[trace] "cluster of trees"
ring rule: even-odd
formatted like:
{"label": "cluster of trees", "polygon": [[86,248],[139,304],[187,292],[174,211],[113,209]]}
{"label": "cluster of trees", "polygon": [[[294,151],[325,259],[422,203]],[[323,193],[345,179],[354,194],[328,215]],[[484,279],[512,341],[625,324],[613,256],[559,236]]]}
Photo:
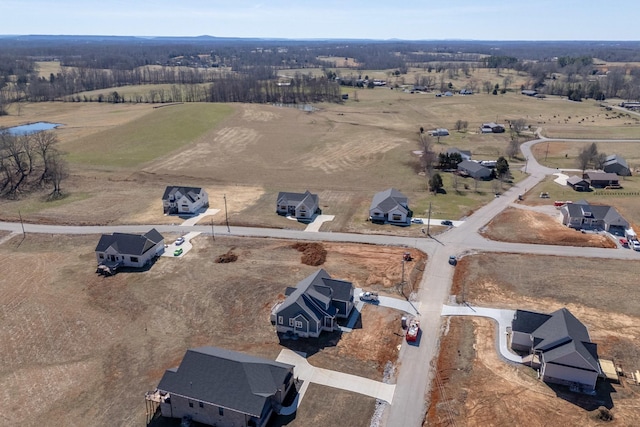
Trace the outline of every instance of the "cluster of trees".
{"label": "cluster of trees", "polygon": [[599,152],[596,143],[593,143],[583,148],[578,155],[577,160],[578,166],[583,172],[590,166],[595,169],[602,169],[607,156],[604,152]]}
{"label": "cluster of trees", "polygon": [[61,196],[61,183],[68,175],[68,170],[66,162],[56,146],[58,141],[56,135],[52,132],[41,132],[23,135],[14,135],[0,129],[0,196],[15,198],[21,193],[29,192],[35,189],[50,186],[52,190],[50,194],[53,198]]}

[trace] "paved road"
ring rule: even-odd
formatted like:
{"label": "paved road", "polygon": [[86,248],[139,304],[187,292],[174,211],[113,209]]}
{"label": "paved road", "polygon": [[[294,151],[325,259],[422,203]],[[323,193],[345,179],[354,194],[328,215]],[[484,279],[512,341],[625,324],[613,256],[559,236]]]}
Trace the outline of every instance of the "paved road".
{"label": "paved road", "polygon": [[[412,238],[392,236],[321,232],[312,233],[295,230],[242,227],[216,227],[216,236],[242,236],[375,244],[418,248],[428,254],[428,261],[418,294],[422,333],[419,346],[404,344],[401,348],[398,361],[399,369],[392,405],[384,420],[389,427],[422,425],[426,408],[425,404],[434,370],[433,365],[437,354],[440,335],[442,304],[448,300],[454,269],[447,262],[450,255],[459,255],[479,251],[486,251],[582,257],[629,259],[640,259],[640,253],[628,250],[567,247],[496,242],[484,239],[477,232],[516,199],[520,195],[533,187],[547,175],[558,171],[538,164],[531,152],[531,146],[544,141],[591,142],[607,142],[601,139],[588,140],[552,139],[540,138],[520,145],[526,160],[525,169],[530,175],[502,195],[476,211],[462,223],[433,238]],[[142,233],[154,227],[161,233],[182,233],[189,232],[211,234],[211,226],[161,225],[105,226],[65,226],[24,224],[25,233],[68,234],[96,234],[117,232]],[[0,223],[0,229],[22,234],[22,225],[18,223]],[[626,142],[640,142],[640,140],[620,140]]]}

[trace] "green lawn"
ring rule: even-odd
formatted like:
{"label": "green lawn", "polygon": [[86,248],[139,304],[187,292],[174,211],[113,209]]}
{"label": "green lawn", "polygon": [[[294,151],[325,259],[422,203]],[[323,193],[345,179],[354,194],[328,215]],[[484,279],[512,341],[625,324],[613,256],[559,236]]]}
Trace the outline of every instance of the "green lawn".
{"label": "green lawn", "polygon": [[202,103],[193,103],[165,106],[152,110],[152,112],[135,121],[90,136],[73,142],[67,146],[68,153],[68,160],[72,163],[88,165],[125,168],[131,168],[158,158],[193,142],[200,136],[209,130],[215,128],[219,122],[233,111],[231,106],[222,104]]}

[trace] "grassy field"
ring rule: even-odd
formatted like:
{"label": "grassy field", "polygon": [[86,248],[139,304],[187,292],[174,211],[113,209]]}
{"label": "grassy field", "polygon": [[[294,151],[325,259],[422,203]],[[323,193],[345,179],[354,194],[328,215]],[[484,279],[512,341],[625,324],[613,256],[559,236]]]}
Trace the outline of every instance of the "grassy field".
{"label": "grassy field", "polygon": [[[536,144],[532,149],[532,153],[539,163],[552,168],[569,169],[578,168],[577,158],[580,152],[591,144],[583,142],[566,142],[552,141],[547,143]],[[596,143],[599,152],[609,154],[617,154],[623,157],[632,169],[640,165],[640,151],[638,148],[640,143],[634,142],[615,142],[601,141]],[[640,138],[640,133],[637,129],[634,138]]]}
{"label": "grassy field", "polygon": [[[283,347],[269,321],[270,308],[284,296],[284,290],[318,269],[301,264],[300,253],[291,247],[292,242],[264,239],[233,239],[217,237],[214,244],[208,235],[193,239],[194,249],[181,259],[161,258],[147,272],[123,273],[107,278],[96,275],[94,249],[99,236],[58,236],[27,234],[25,239],[18,235],[0,246],[2,309],[0,387],[11,392],[0,394],[0,416],[7,425],[141,425],[145,419],[144,393],[155,388],[166,369],[177,366],[187,348],[212,345],[274,359]],[[321,339],[296,342],[297,348],[310,353],[309,362],[313,365],[380,380],[387,361],[395,362],[401,337],[399,313],[390,309],[369,306],[362,311],[360,327],[347,334],[330,334]],[[354,285],[394,295],[393,285],[400,281],[402,248],[364,246],[336,244],[324,246],[329,251],[324,267],[333,277],[352,281]],[[367,425],[373,410],[373,399],[342,393],[314,393],[304,399],[294,425],[314,425],[316,417],[335,416],[352,425]],[[216,264],[213,258],[230,250],[239,255],[236,263]],[[334,400],[336,395],[348,398],[359,410],[354,412],[351,405],[341,405]],[[417,260],[421,255],[412,250]]]}

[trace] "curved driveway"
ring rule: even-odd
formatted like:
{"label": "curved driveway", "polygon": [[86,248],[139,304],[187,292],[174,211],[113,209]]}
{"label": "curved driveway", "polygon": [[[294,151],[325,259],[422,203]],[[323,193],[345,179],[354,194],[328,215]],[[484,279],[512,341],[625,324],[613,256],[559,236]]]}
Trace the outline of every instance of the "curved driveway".
{"label": "curved driveway", "polygon": [[[385,416],[385,422],[389,427],[404,426],[422,426],[439,343],[441,324],[442,304],[448,299],[454,268],[448,265],[449,256],[481,251],[523,253],[546,255],[627,259],[640,259],[640,254],[634,251],[609,249],[568,247],[497,242],[484,239],[477,232],[527,189],[531,189],[547,175],[558,171],[540,165],[531,153],[531,145],[545,141],[607,142],[603,139],[585,140],[551,139],[541,138],[521,144],[521,149],[527,161],[527,171],[530,175],[502,195],[476,211],[461,224],[434,238],[414,238],[391,236],[324,232],[310,233],[305,231],[243,227],[231,227],[229,232],[216,233],[221,235],[361,243],[410,247],[415,247],[429,254],[428,261],[418,293],[418,297],[422,334],[419,346],[402,345],[398,362],[400,366],[390,411]],[[145,232],[154,227],[161,232],[199,232],[207,235],[211,231],[209,226],[151,225],[116,226],[67,226],[23,224],[26,233],[69,234],[97,234],[115,232]],[[0,230],[22,233],[21,223],[0,223]],[[622,140],[626,142],[640,142],[640,140]]]}

